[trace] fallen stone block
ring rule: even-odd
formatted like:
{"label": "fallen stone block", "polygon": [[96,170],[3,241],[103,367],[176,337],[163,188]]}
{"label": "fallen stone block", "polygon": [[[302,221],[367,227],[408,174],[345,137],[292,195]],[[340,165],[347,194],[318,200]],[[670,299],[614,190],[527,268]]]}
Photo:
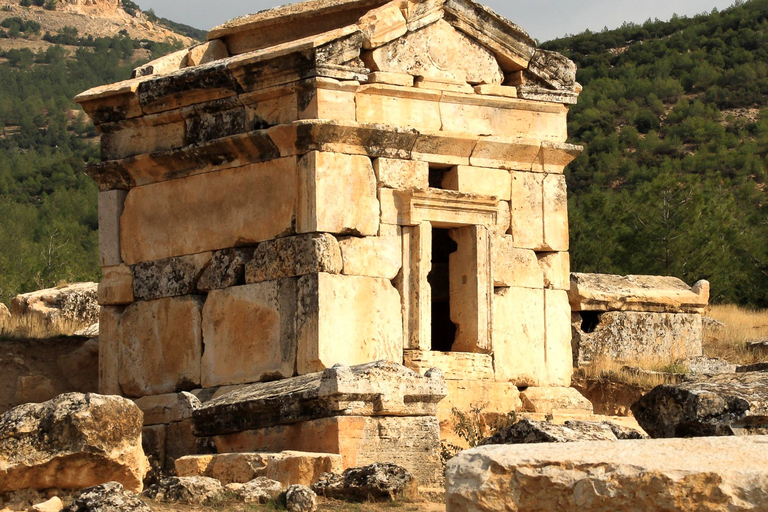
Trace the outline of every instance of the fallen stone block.
{"label": "fallen stone block", "polygon": [[362,501],[390,501],[401,498],[412,499],[418,496],[418,483],[411,473],[404,468],[394,464],[382,463],[378,463],[363,467],[346,469],[341,475],[330,473],[323,475],[320,479],[312,488],[319,495],[332,499]]}
{"label": "fallen stone block", "polygon": [[679,279],[673,277],[651,276],[624,276],[572,273],[569,297],[573,311],[624,311],[670,313],[703,313],[709,302],[709,282],[701,281],[690,287]]}
{"label": "fallen stone block", "polygon": [[246,503],[256,503],[265,504],[271,501],[277,500],[283,490],[281,483],[270,479],[266,477],[259,477],[246,483],[233,483],[225,485],[224,489],[234,494],[240,500]]}
{"label": "fallen stone block", "polygon": [[553,387],[529,387],[520,393],[523,409],[527,412],[545,414],[569,413],[584,414],[590,415],[593,414],[593,404],[582,395],[575,388]]}
{"label": "fallen stone block", "polygon": [[89,326],[99,321],[98,288],[98,283],[87,282],[89,283],[76,283],[56,288],[46,289],[16,296],[11,301],[11,314],[16,317],[27,316],[48,323],[64,320],[68,320],[80,323],[84,326]]}
{"label": "fallen stone block", "polygon": [[562,425],[546,422],[524,419],[498,432],[489,438],[482,441],[479,446],[495,445],[549,443],[561,443],[587,441],[615,441],[629,439],[639,439],[648,438],[643,433],[605,421],[601,422],[581,421],[567,421]]}
{"label": "fallen stone block", "polygon": [[640,511],[764,510],[768,499],[768,436],[747,438],[726,438],[590,442],[504,446],[488,446],[465,451],[448,463],[446,474],[446,496],[447,512],[516,510],[537,511],[583,510],[593,512]]}
{"label": "fallen stone block", "polygon": [[119,397],[72,393],[63,395],[42,404],[27,404],[12,409],[0,418],[0,491],[13,491],[21,489],[80,489],[116,480],[130,490],[140,491],[149,466],[141,447],[142,413],[131,401]]}
{"label": "fallen stone block", "polygon": [[85,489],[75,496],[73,501],[64,511],[67,512],[151,512],[150,507],[133,492],[125,489],[119,482],[109,482],[104,484]]}
{"label": "fallen stone block", "polygon": [[641,427],[654,438],[760,435],[768,434],[768,374],[760,372],[735,374],[723,374],[674,385],[668,384],[658,386],[633,405],[631,409]]}
{"label": "fallen stone block", "polygon": [[290,512],[315,512],[317,509],[317,495],[308,487],[301,485],[291,485],[286,492],[286,509]]}
{"label": "fallen stone block", "polygon": [[353,367],[338,365],[323,372],[272,382],[247,385],[206,403],[193,413],[196,434],[200,436],[213,436],[336,416],[355,416],[366,415],[389,416],[427,416],[436,414],[438,402],[446,396],[445,378],[440,370],[432,371],[422,376],[398,364],[377,362]]}
{"label": "fallen stone block", "polygon": [[174,477],[166,478],[148,488],[143,495],[151,499],[163,502],[181,502],[199,505],[219,497],[223,491],[222,483],[217,480],[212,478],[196,476],[197,477]]}
{"label": "fallen stone block", "polygon": [[342,455],[288,451],[280,453],[228,453],[213,455],[195,455],[179,458],[175,462],[177,476],[204,476],[217,479],[225,485],[235,483],[248,483],[257,478],[268,478],[286,486],[294,484],[312,485],[325,473],[339,473],[342,469]]}

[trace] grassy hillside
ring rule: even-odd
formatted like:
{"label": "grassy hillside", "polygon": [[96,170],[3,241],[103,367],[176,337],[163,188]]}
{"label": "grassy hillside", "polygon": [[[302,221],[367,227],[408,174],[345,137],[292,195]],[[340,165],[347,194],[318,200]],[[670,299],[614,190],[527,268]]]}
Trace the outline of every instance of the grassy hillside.
{"label": "grassy hillside", "polygon": [[586,145],[586,151],[568,169],[574,271],[675,275],[689,282],[707,278],[713,284],[713,301],[767,307],[768,303],[768,197],[765,191],[768,171],[768,0],[739,1],[727,11],[640,25],[627,24],[617,30],[583,34],[546,43],[543,47],[562,52],[577,62],[584,91],[569,117],[569,132],[573,142]]}
{"label": "grassy hillside", "polygon": [[[7,302],[16,294],[54,285],[60,281],[99,280],[96,187],[83,171],[86,164],[99,158],[98,138],[95,129],[72,99],[78,93],[95,86],[129,78],[133,67],[144,61],[161,56],[178,48],[180,43],[131,40],[126,32],[109,38],[78,33],[77,27],[67,27],[52,33],[44,26],[11,16],[0,23],[0,39],[17,41],[13,48],[0,52],[0,302]],[[46,41],[46,47],[33,45],[38,41]]]}

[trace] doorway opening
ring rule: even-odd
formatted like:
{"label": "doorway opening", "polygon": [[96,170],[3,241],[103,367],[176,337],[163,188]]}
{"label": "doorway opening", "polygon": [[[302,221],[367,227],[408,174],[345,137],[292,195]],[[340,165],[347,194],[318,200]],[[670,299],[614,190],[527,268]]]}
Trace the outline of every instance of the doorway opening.
{"label": "doorway opening", "polygon": [[457,327],[451,320],[450,281],[450,270],[449,266],[450,254],[458,250],[458,245],[450,236],[450,229],[433,229],[432,236],[432,269],[428,276],[428,281],[431,288],[432,300],[431,308],[432,312],[431,339],[432,351],[447,352],[451,351],[456,337]]}

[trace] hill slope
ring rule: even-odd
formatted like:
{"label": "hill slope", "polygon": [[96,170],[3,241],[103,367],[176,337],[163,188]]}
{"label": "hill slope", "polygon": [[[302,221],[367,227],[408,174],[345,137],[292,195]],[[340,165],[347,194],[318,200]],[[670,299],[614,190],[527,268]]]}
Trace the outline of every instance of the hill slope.
{"label": "hill slope", "polygon": [[100,158],[97,132],[71,98],[91,87],[126,79],[138,64],[163,55],[192,42],[189,37],[178,34],[149,21],[151,15],[134,11],[133,16],[116,0],[68,0],[53,11],[33,4],[42,0],[0,0],[0,302],[7,302],[16,294],[51,286],[61,281],[98,280],[97,187],[83,172],[86,162]]}
{"label": "hill slope", "polygon": [[768,198],[765,191],[768,175],[768,0],[741,2],[723,12],[638,25],[628,24],[617,30],[583,34],[546,43],[543,47],[562,52],[576,61],[580,69],[578,79],[584,87],[578,105],[570,112],[569,129],[573,142],[586,145],[586,151],[568,169],[573,267],[575,271],[675,275],[689,282],[707,278],[713,284],[713,300],[767,307],[768,303]]}

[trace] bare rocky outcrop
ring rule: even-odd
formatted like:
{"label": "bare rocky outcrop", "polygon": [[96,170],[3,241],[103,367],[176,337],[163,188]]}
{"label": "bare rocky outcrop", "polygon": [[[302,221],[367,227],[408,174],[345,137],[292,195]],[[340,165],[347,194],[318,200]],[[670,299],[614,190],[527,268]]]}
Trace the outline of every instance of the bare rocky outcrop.
{"label": "bare rocky outcrop", "polygon": [[613,441],[631,439],[642,439],[646,437],[640,432],[608,422],[576,421],[568,421],[561,425],[545,422],[525,419],[501,430],[491,437],[481,442],[479,446],[506,444],[564,443],[586,441]]}
{"label": "bare rocky outcrop", "polygon": [[81,323],[84,327],[97,323],[99,319],[98,292],[98,283],[76,283],[56,288],[40,290],[35,292],[19,295],[13,298],[11,304],[11,311],[13,315],[18,317],[25,316],[33,317],[41,321],[49,323],[65,320]]}
{"label": "bare rocky outcrop", "polygon": [[404,468],[394,464],[382,463],[378,463],[363,467],[346,469],[341,475],[329,473],[322,476],[320,480],[313,486],[313,490],[318,494],[328,498],[359,501],[372,500],[378,501],[382,500],[389,501],[398,498],[415,498],[418,494],[418,483],[412,474]]}
{"label": "bare rocky outcrop", "polygon": [[65,510],[65,512],[151,512],[150,507],[133,492],[126,490],[119,482],[109,482],[107,483],[85,489],[76,496],[73,501]]}
{"label": "bare rocky outcrop", "polygon": [[20,489],[79,489],[111,481],[118,481],[130,490],[141,491],[143,479],[149,467],[141,446],[142,413],[133,402],[119,397],[88,394],[69,393],[41,404],[27,404],[12,409],[0,418],[0,491],[12,491]]}
{"label": "bare rocky outcrop", "polygon": [[768,374],[761,372],[716,375],[679,384],[667,384],[656,387],[632,406],[632,411],[642,428],[655,438],[754,435],[768,434]]}
{"label": "bare rocky outcrop", "polygon": [[583,510],[592,512],[699,511],[707,510],[730,511],[763,511],[768,500],[768,459],[765,455],[768,444],[768,437],[676,439],[503,446],[488,446],[465,451],[448,463],[446,493],[447,512],[521,510],[541,512],[571,510]]}

